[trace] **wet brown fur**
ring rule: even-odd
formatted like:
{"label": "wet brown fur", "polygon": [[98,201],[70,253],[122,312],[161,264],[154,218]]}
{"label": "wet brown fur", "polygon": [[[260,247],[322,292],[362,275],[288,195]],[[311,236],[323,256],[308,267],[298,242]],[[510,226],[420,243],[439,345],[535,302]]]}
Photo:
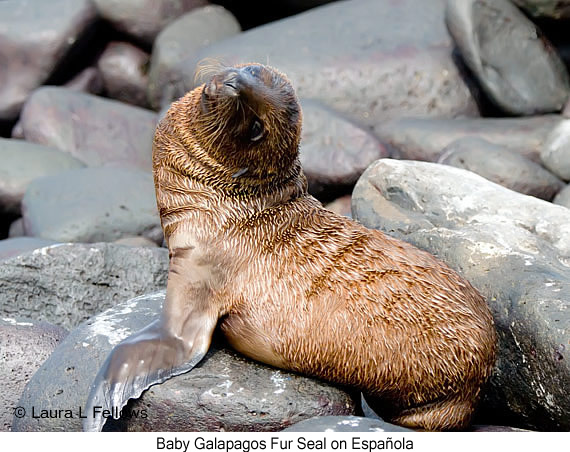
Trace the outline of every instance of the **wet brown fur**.
{"label": "wet brown fur", "polygon": [[[273,69],[256,64],[258,84],[247,88],[238,98],[225,96],[221,85],[227,76],[227,70],[174,103],[158,127],[154,143],[154,174],[158,206],[171,255],[171,272],[182,272],[184,254],[191,252],[199,275],[209,315],[220,317],[220,327],[234,348],[246,355],[269,364],[360,389],[382,401],[382,415],[388,420],[408,427],[427,430],[460,429],[469,423],[483,384],[489,378],[495,359],[495,333],[492,318],[484,300],[470,284],[428,253],[324,209],[307,191],[307,185],[297,157],[302,118],[295,95],[286,77]],[[265,138],[253,144],[241,138],[254,113],[265,123]],[[204,103],[205,89],[211,102]],[[244,167],[248,171],[236,177]]]}

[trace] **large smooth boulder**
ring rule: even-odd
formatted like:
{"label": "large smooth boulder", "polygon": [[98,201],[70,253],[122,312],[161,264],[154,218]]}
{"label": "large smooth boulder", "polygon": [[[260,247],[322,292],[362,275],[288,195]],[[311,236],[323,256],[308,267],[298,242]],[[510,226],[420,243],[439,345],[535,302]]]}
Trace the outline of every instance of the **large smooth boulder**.
{"label": "large smooth boulder", "polygon": [[158,116],[154,112],[119,102],[75,91],[67,88],[53,87],[42,87],[33,93],[24,106],[20,122],[26,140],[66,151],[89,166],[120,166],[145,170],[150,172],[152,167],[152,142]]}
{"label": "large smooth boulder", "polygon": [[125,42],[111,42],[107,46],[97,62],[97,66],[101,75],[106,94],[113,99],[123,102],[142,107],[146,107],[148,104],[146,93],[148,84],[148,67],[150,59],[150,55],[133,45]]}
{"label": "large smooth boulder", "polygon": [[179,65],[178,75],[180,80],[177,91],[171,94],[176,98],[194,86],[196,69],[204,58],[214,58],[225,64],[256,62],[271,65],[287,75],[300,98],[317,100],[361,124],[374,127],[387,118],[412,115],[453,117],[459,115],[478,115],[477,108],[468,87],[452,57],[452,43],[444,24],[444,0],[431,0],[428,8],[419,8],[416,0],[351,0],[331,3],[288,18],[257,27],[208,47]]}
{"label": "large smooth boulder", "polygon": [[[225,348],[215,340],[209,353],[193,370],[148,389],[139,400],[129,403],[125,409],[134,416],[116,421],[107,421],[106,429],[136,431],[278,431],[302,420],[321,415],[354,415],[355,404],[346,392],[322,382],[253,362]],[[157,318],[164,298],[163,292],[129,300],[90,319],[71,332],[34,376],[23,392],[19,404],[27,409],[32,406],[37,410],[61,407],[84,408],[91,383],[99,368],[114,345]],[[81,419],[31,419],[27,417],[13,423],[13,431],[76,431],[81,429]],[[147,416],[141,419],[142,412]]]}
{"label": "large smooth boulder", "polygon": [[240,25],[232,14],[221,6],[207,6],[202,8],[197,8],[183,15],[171,23],[161,31],[154,42],[149,73],[148,98],[152,107],[158,110],[170,104],[175,97],[172,93],[177,89],[173,85],[177,80],[176,71],[177,65],[185,59],[192,56],[201,49],[216,42],[237,34],[241,31]]}
{"label": "large smooth boulder", "polygon": [[0,379],[3,383],[0,387],[0,403],[2,407],[0,411],[0,431],[10,431],[14,414],[25,415],[18,407],[18,401],[26,384],[38,369],[54,350],[59,342],[67,335],[67,331],[62,328],[43,322],[37,322],[27,319],[4,317],[0,317]]}
{"label": "large smooth boulder", "polygon": [[497,364],[486,393],[485,403],[487,415],[497,417],[493,422],[531,429],[566,430],[570,429],[570,400],[567,389],[570,385],[570,349],[567,342],[570,325],[570,210],[529,196],[522,195],[490,182],[471,172],[438,164],[382,159],[370,166],[356,185],[353,195],[353,213],[356,219],[369,227],[381,229],[434,254],[460,273],[484,295],[493,313],[499,336],[499,351]]}
{"label": "large smooth boulder", "polygon": [[25,100],[32,91],[46,81],[70,50],[84,44],[82,37],[85,30],[96,20],[96,12],[90,0],[9,0],[0,2],[0,120],[11,120],[16,119]]}
{"label": "large smooth boulder", "polygon": [[513,2],[521,7],[530,14],[535,17],[545,17],[554,19],[558,19],[562,18],[566,19],[570,18],[570,0],[513,0]]}
{"label": "large smooth boulder", "polygon": [[438,162],[444,164],[471,171],[489,180],[512,190],[546,200],[550,200],[566,185],[559,179],[540,165],[506,148],[475,137],[466,137],[451,143],[444,150]]}
{"label": "large smooth boulder", "polygon": [[356,182],[364,170],[375,160],[389,156],[389,151],[370,131],[353,123],[335,112],[313,101],[302,101],[303,123],[300,150],[300,159],[303,170],[308,180],[310,192],[315,195],[320,195],[326,192],[337,191],[342,187],[350,187]]}
{"label": "large smooth boulder", "polygon": [[169,23],[184,13],[197,7],[207,4],[207,0],[92,0],[99,13],[102,17],[110,22],[120,31],[128,34],[146,44],[151,44],[159,32]]}
{"label": "large smooth boulder", "polygon": [[39,145],[21,140],[0,138],[0,185],[0,212],[15,214],[20,214],[20,203],[29,184],[34,180],[41,177],[74,168],[80,168],[85,165],[68,154],[57,149]]}
{"label": "large smooth boulder", "polygon": [[120,302],[145,293],[163,289],[166,285],[168,269],[168,250],[160,248],[134,247],[111,244],[100,243],[98,244],[60,244],[44,247],[18,255],[0,262],[0,316],[32,318],[45,321],[68,328],[74,327],[86,319],[115,305]]}
{"label": "large smooth boulder", "polygon": [[467,137],[477,137],[506,148],[534,161],[540,161],[540,154],[549,135],[554,128],[562,122],[562,117],[555,115],[549,115],[530,118],[484,118],[462,119],[406,118],[397,119],[383,123],[376,130],[376,134],[386,143],[392,147],[396,155],[402,159],[433,161],[437,161],[445,147],[459,139]]}
{"label": "large smooth boulder", "polygon": [[123,168],[83,168],[65,172],[35,180],[30,184],[22,201],[22,210],[26,235],[66,242],[85,242],[112,241],[126,236],[141,235],[152,239],[157,243],[162,243],[162,231],[157,210],[153,179],[151,173]]}
{"label": "large smooth boulder", "polygon": [[508,113],[522,115],[561,111],[570,96],[570,79],[563,63],[553,48],[552,44],[543,36],[538,28],[515,6],[508,0],[483,1],[479,0],[447,0],[446,21],[448,28],[456,43],[465,62],[491,100]]}
{"label": "large smooth boulder", "polygon": [[564,119],[561,123],[554,128],[547,138],[540,155],[542,163],[551,171],[566,181],[570,181],[570,119]]}

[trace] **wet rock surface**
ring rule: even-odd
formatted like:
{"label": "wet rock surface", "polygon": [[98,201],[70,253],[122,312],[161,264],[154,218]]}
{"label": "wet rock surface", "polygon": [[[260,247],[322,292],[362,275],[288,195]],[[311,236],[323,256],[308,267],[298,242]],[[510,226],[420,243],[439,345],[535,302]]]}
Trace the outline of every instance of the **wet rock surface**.
{"label": "wet rock surface", "polygon": [[564,65],[551,44],[534,24],[508,0],[448,0],[446,10],[446,24],[465,62],[490,98],[500,107],[509,113],[527,115],[560,111],[570,96],[570,79]]}
{"label": "wet rock surface", "polygon": [[22,1],[12,0],[0,2],[0,119],[11,120],[16,119],[25,100],[32,91],[47,80],[69,51],[74,47],[83,45],[82,36],[96,19],[95,10],[90,0],[55,0],[47,2],[40,0],[28,0]]}
{"label": "wet rock surface", "polygon": [[[346,393],[321,382],[256,363],[224,348],[217,342],[201,363],[191,371],[147,390],[139,400],[130,402],[125,409],[132,413],[146,410],[147,419],[135,418],[107,422],[106,430],[154,431],[278,431],[300,421],[319,415],[349,415],[354,413],[354,402]],[[83,407],[94,375],[114,345],[154,320],[159,314],[164,292],[127,301],[85,322],[73,331],[34,376],[25,389],[19,402],[24,407],[35,406],[37,410],[52,407]],[[31,419],[27,417],[14,422],[13,431],[75,431],[81,429],[80,419]]]}
{"label": "wet rock surface", "polygon": [[97,66],[100,72],[104,87],[107,95],[112,98],[127,103],[142,107],[146,107],[148,103],[146,94],[148,82],[148,76],[147,74],[150,56],[145,52],[133,45],[123,42],[112,42],[107,47],[99,59]]}
{"label": "wet rock surface", "polygon": [[570,383],[570,360],[567,343],[570,320],[566,303],[570,295],[570,210],[511,191],[464,170],[425,162],[405,162],[383,159],[370,166],[356,185],[353,195],[353,213],[356,219],[369,227],[381,229],[436,255],[465,277],[485,296],[494,316],[499,336],[499,357],[485,400],[487,415],[516,426],[533,429],[564,430],[569,428],[570,401],[565,389]]}
{"label": "wet rock surface", "polygon": [[562,122],[562,117],[555,115],[527,118],[495,118],[461,119],[403,118],[385,122],[377,130],[377,134],[382,140],[393,148],[395,155],[402,159],[433,161],[437,161],[445,147],[458,139],[466,137],[477,137],[498,145],[503,146],[531,160],[538,162],[545,143],[552,130]]}
{"label": "wet rock surface", "polygon": [[232,14],[222,7],[218,6],[207,6],[202,8],[197,8],[179,17],[162,30],[157,37],[153,47],[152,58],[150,65],[149,76],[148,98],[153,108],[158,109],[165,107],[177,96],[173,93],[178,89],[174,84],[178,83],[177,65],[187,58],[191,57],[201,49],[211,44],[237,34],[241,31],[240,25]]}
{"label": "wet rock surface", "polygon": [[0,431],[10,431],[13,417],[20,395],[28,381],[61,341],[66,337],[67,331],[60,327],[44,322],[38,322],[27,319],[0,316],[0,378],[3,383],[0,388]]}
{"label": "wet rock surface", "polygon": [[198,64],[204,58],[211,57],[219,59],[226,64],[251,61],[267,62],[286,74],[295,87],[300,98],[317,100],[363,125],[374,127],[387,118],[408,115],[424,115],[435,116],[478,115],[477,107],[466,83],[451,56],[452,44],[444,24],[444,1],[433,0],[428,8],[419,9],[413,0],[392,1],[362,0],[362,1],[336,2],[246,32],[208,47],[179,65],[179,91],[172,94],[175,98],[194,85],[194,74]]}
{"label": "wet rock surface", "polygon": [[156,205],[152,175],[143,171],[120,168],[82,168],[34,180],[28,187],[22,202],[24,228],[26,235],[66,242],[85,242],[110,241],[129,236],[141,235],[151,239],[158,243],[162,243],[162,231]]}
{"label": "wet rock surface", "polygon": [[562,181],[538,164],[512,151],[479,138],[467,137],[453,142],[445,148],[438,162],[440,163],[471,171],[491,181],[518,192],[550,201],[565,185]]}
{"label": "wet rock surface", "polygon": [[0,138],[0,195],[0,211],[16,214],[20,214],[20,204],[27,187],[34,179],[70,169],[83,167],[84,164],[66,153],[59,150],[19,140]]}
{"label": "wet rock surface", "polygon": [[23,108],[21,122],[24,136],[26,140],[66,151],[89,166],[123,166],[151,171],[152,141],[157,118],[155,113],[144,109],[59,87],[44,87],[35,91]]}
{"label": "wet rock surface", "polygon": [[327,108],[315,102],[309,101],[302,101],[303,119],[304,117],[300,149],[300,160],[309,184],[309,192],[315,195],[319,195],[326,191],[338,190],[342,187],[352,186],[368,165],[379,158],[388,157],[389,151],[371,132],[354,124]]}
{"label": "wet rock surface", "polygon": [[388,423],[381,420],[355,416],[322,416],[305,420],[285,429],[284,431],[291,432],[414,432],[412,430]]}
{"label": "wet rock surface", "polygon": [[93,315],[130,298],[150,292],[162,289],[166,286],[168,266],[168,251],[162,248],[132,247],[114,244],[101,243],[97,244],[58,244],[22,253],[15,257],[0,261],[0,316],[15,317],[23,317],[46,321],[70,329]]}

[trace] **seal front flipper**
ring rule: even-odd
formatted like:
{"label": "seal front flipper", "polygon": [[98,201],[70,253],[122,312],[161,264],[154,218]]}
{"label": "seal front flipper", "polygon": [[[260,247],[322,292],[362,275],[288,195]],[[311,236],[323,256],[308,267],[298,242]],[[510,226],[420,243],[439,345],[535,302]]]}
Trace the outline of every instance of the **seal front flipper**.
{"label": "seal front flipper", "polygon": [[212,335],[218,319],[218,313],[208,302],[207,292],[196,287],[195,281],[188,283],[188,278],[183,278],[180,273],[172,270],[174,264],[171,262],[166,298],[160,318],[143,329],[121,342],[113,349],[98,373],[91,387],[87,402],[83,427],[83,431],[100,431],[109,416],[119,419],[121,409],[125,406],[130,398],[137,398],[152,385],[164,382],[171,377],[190,371],[205,355],[210,345]]}

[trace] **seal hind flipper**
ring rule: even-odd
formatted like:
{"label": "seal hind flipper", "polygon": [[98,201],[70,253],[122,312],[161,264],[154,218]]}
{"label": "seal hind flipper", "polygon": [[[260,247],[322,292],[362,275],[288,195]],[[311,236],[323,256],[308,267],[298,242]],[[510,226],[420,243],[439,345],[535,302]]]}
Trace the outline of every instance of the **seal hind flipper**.
{"label": "seal hind flipper", "polygon": [[201,283],[208,278],[189,277],[188,271],[192,272],[192,262],[187,262],[186,272],[180,271],[180,255],[176,256],[171,260],[166,297],[161,317],[143,329],[119,343],[110,353],[91,386],[85,413],[87,417],[83,422],[83,431],[100,431],[109,417],[119,418],[121,410],[131,398],[137,398],[152,385],[161,383],[172,377],[190,371],[207,353],[218,318],[218,313],[208,302],[207,296],[208,292]]}

